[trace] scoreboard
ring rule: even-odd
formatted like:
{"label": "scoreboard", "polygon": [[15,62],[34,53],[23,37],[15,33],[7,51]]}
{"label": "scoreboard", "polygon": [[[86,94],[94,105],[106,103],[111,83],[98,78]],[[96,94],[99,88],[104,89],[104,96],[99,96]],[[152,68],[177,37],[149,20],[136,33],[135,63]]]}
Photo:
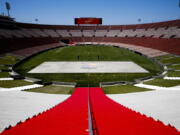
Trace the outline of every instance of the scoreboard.
{"label": "scoreboard", "polygon": [[102,18],[75,18],[75,24],[81,25],[82,24],[93,24],[97,25],[102,24]]}

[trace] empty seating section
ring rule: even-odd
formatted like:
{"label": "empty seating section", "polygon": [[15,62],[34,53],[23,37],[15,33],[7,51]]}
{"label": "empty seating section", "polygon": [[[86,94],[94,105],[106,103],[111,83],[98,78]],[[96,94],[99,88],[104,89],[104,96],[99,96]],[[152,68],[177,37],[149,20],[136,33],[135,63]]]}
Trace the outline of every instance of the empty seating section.
{"label": "empty seating section", "polygon": [[[0,43],[4,45],[1,47],[6,46],[6,48],[2,48],[1,51],[6,50],[5,53],[8,52],[8,46],[9,48],[9,52],[13,50],[23,49],[41,45],[44,44],[58,43],[59,40],[64,39],[69,39],[75,42],[106,42],[121,43],[132,44],[160,50],[166,52],[174,53],[180,55],[180,48],[179,44],[180,40],[180,20],[176,20],[174,21],[164,22],[160,23],[156,23],[136,25],[118,25],[96,26],[98,27],[92,26],[88,26],[58,25],[41,25],[35,24],[15,23],[17,26],[17,28],[9,28],[0,29]],[[43,38],[47,38],[47,40],[43,42]],[[31,44],[33,46],[27,46]],[[18,44],[18,47],[15,45]],[[11,42],[11,44],[7,42]],[[13,47],[16,46],[16,48]]]}
{"label": "empty seating section", "polygon": [[118,36],[119,37],[123,37],[127,36],[130,37],[134,37],[135,36],[135,32],[132,30],[124,30],[120,32]]}
{"label": "empty seating section", "polygon": [[0,29],[0,36],[6,38],[11,38],[15,37],[15,38],[34,37],[76,37],[144,37],[163,38],[180,38],[180,28],[176,27],[170,27],[166,29],[165,27],[161,27],[156,29],[155,28],[143,29],[139,29],[121,30],[97,30],[72,30],[46,29],[24,29],[14,30]]}
{"label": "empty seating section", "polygon": [[95,31],[93,30],[83,30],[83,36],[86,37],[93,37],[95,35]]}
{"label": "empty seating section", "polygon": [[155,29],[154,28],[150,28],[145,32],[145,36],[148,37],[153,37],[155,33]]}
{"label": "empty seating section", "polygon": [[32,36],[33,37],[37,38],[40,37],[40,34],[34,31],[32,30],[34,29],[23,29],[21,30],[28,34]]}
{"label": "empty seating section", "polygon": [[25,38],[23,37],[27,38],[32,37],[32,36],[26,33],[20,29],[18,30],[14,30],[15,32],[21,34],[22,35],[21,38]]}
{"label": "empty seating section", "polygon": [[28,37],[34,37],[33,33],[28,30],[24,29],[21,29],[22,32]]}
{"label": "empty seating section", "polygon": [[14,30],[4,29],[0,29],[0,36],[4,37],[5,38],[21,38],[25,37],[25,34],[20,30]]}
{"label": "empty seating section", "polygon": [[128,48],[128,49],[136,51],[141,53],[145,55],[150,57],[154,57],[168,54],[168,53],[154,49],[150,48],[148,48],[140,46],[133,45],[120,43],[116,43],[110,42],[111,43],[105,42],[78,42],[78,44],[91,44],[100,45],[98,44],[107,45],[111,45],[118,46],[124,48]]}
{"label": "empty seating section", "polygon": [[[180,40],[179,38],[157,38],[145,37],[141,38],[133,37],[101,37],[94,37],[93,40],[90,38],[83,38],[84,40],[84,42],[106,42],[110,44],[113,43],[122,43],[135,45],[158,50],[165,52],[171,53],[175,54],[180,55],[180,48],[179,44]],[[76,41],[75,37],[74,40],[75,41]],[[78,39],[77,42],[79,41]]]}
{"label": "empty seating section", "polygon": [[[32,48],[32,49],[37,46],[41,47],[42,46],[48,44],[58,43],[59,45],[61,44],[57,42],[59,42],[59,39],[52,38],[48,37],[38,38],[30,37],[32,38],[14,38],[2,39],[0,40],[1,44],[0,54],[1,53],[5,53],[17,51],[19,50],[19,51],[26,48]],[[51,46],[48,47],[51,48]]]}
{"label": "empty seating section", "polygon": [[62,45],[59,43],[54,43],[52,44],[46,44],[39,46],[32,47],[28,48],[21,49],[14,51],[10,52],[13,54],[20,56],[29,56],[35,53],[37,53],[44,50],[51,48],[58,47]]}
{"label": "empty seating section", "polygon": [[109,31],[106,36],[109,37],[113,37],[117,36],[120,32],[120,30],[109,30]]}
{"label": "empty seating section", "polygon": [[124,32],[120,31],[120,33],[116,36],[119,37],[126,37],[127,35],[125,31]]}
{"label": "empty seating section", "polygon": [[144,29],[137,29],[133,32],[135,32],[136,37],[141,37],[146,36],[146,30]]}
{"label": "empty seating section", "polygon": [[162,37],[166,34],[166,32],[165,28],[160,28],[162,27],[158,28],[158,29],[154,31],[153,36],[153,37],[157,38]]}
{"label": "empty seating section", "polygon": [[[179,36],[180,38],[180,27],[179,29],[180,22],[179,20],[175,21],[173,21],[161,23],[134,25],[122,25],[100,26],[96,27],[92,26],[73,26],[68,25],[64,26],[43,25],[25,24],[21,23],[21,24],[17,23],[17,25],[21,28],[17,30],[4,29],[0,29],[0,35],[7,38],[12,37],[29,37],[30,35],[34,37],[40,37],[38,36],[45,37],[49,36],[54,37],[83,37],[81,36],[88,37],[94,37],[92,36],[99,37],[105,37],[103,36],[110,37],[143,37],[152,37],[157,38],[161,37],[165,38],[169,38],[173,36],[178,38]],[[28,36],[25,35],[29,32]]]}
{"label": "empty seating section", "polygon": [[79,30],[70,30],[70,32],[68,33],[70,33],[72,37],[82,37],[82,32]]}
{"label": "empty seating section", "polygon": [[0,30],[0,35],[5,38],[12,38],[13,37],[7,30],[1,29]]}
{"label": "empty seating section", "polygon": [[95,33],[95,37],[103,37],[107,34],[107,30],[96,30]]}
{"label": "empty seating section", "polygon": [[47,34],[40,29],[31,29],[32,33],[33,32],[40,37],[48,37],[48,34]]}
{"label": "empty seating section", "polygon": [[46,30],[45,28],[44,33],[47,33],[48,36],[53,37],[59,37],[59,36],[56,32],[55,30],[47,29]]}
{"label": "empty seating section", "polygon": [[[176,37],[178,35],[178,31],[177,33],[178,29],[177,27],[170,27],[166,29],[166,32],[163,38],[171,38],[169,37],[174,36]],[[176,35],[176,36],[175,36],[175,35]]]}
{"label": "empty seating section", "polygon": [[66,30],[56,30],[57,33],[62,37],[70,37],[70,35],[68,31]]}
{"label": "empty seating section", "polygon": [[6,31],[14,37],[17,38],[23,38],[24,36],[19,32],[15,30],[11,31],[13,30],[8,30]]}
{"label": "empty seating section", "polygon": [[176,28],[173,30],[171,31],[174,31],[174,34],[176,38],[180,38],[180,28],[176,29]]}
{"label": "empty seating section", "polygon": [[151,28],[147,30],[143,29],[137,29],[134,31],[134,35],[138,35],[135,37],[143,37],[141,36],[148,37],[152,37],[157,38],[162,37],[166,35],[166,31],[165,28],[158,28],[157,30],[153,28]]}

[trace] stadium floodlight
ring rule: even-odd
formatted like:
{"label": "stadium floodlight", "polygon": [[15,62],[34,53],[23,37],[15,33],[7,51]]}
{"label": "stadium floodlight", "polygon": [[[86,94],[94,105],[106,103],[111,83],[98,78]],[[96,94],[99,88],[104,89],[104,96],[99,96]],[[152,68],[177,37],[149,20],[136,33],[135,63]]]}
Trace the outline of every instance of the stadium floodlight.
{"label": "stadium floodlight", "polygon": [[[140,18],[136,20],[138,21],[139,24],[142,20],[141,18]],[[136,29],[138,29],[140,25],[137,25]]]}
{"label": "stadium floodlight", "polygon": [[36,23],[40,20],[36,18],[35,21]]}
{"label": "stadium floodlight", "polygon": [[3,17],[4,15],[2,4],[3,2],[0,0],[0,12],[2,13],[0,13]]}
{"label": "stadium floodlight", "polygon": [[138,21],[139,22],[141,22],[143,20],[139,18]]}
{"label": "stadium floodlight", "polygon": [[10,12],[9,12],[11,8],[10,4],[11,3],[7,2],[5,3],[8,14],[8,16],[10,16]]}

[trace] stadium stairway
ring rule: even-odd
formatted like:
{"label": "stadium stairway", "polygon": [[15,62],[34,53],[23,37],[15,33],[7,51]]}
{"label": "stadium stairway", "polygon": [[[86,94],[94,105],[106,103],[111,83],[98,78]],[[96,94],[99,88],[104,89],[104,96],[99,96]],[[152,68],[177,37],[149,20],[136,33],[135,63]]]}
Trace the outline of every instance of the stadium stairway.
{"label": "stadium stairway", "polygon": [[[76,89],[72,96],[61,104],[59,104],[51,109],[44,112],[34,117],[23,122],[18,124],[14,127],[4,130],[0,135],[51,135],[89,135],[87,134],[94,135],[118,135],[122,134],[127,135],[180,135],[180,133],[175,128],[170,125],[166,126],[161,122],[155,120],[125,107],[113,101],[106,96],[100,88],[76,88]],[[89,122],[88,112],[90,112],[92,120],[93,121]],[[93,124],[92,126],[93,130],[90,129],[88,123]]]}
{"label": "stadium stairway", "polygon": [[95,135],[121,135],[119,134],[126,135],[175,135],[179,135],[180,133],[176,129],[171,127],[172,126],[165,126],[162,122],[158,121],[156,121],[152,118],[148,118],[148,117],[123,106],[113,101],[105,95],[101,89],[102,88],[90,88],[90,98],[93,118],[95,118],[94,122],[96,126],[96,130]]}
{"label": "stadium stairway", "polygon": [[30,119],[28,119],[24,122],[16,125],[16,126],[2,132],[1,135],[88,135],[88,106],[87,102],[88,96],[88,89],[78,88],[77,88],[73,95],[64,102],[63,102],[52,108]]}

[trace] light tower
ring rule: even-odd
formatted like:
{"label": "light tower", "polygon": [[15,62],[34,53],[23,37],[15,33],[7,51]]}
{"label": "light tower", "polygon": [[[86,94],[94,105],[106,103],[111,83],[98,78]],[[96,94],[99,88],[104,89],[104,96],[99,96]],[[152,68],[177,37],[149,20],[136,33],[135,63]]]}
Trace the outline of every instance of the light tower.
{"label": "light tower", "polygon": [[10,16],[10,12],[9,12],[11,8],[10,4],[11,3],[7,2],[5,3],[8,14],[9,18]]}
{"label": "light tower", "polygon": [[[179,1],[178,5],[179,7],[180,9],[180,0]],[[179,17],[179,19],[180,19],[180,18]]]}

